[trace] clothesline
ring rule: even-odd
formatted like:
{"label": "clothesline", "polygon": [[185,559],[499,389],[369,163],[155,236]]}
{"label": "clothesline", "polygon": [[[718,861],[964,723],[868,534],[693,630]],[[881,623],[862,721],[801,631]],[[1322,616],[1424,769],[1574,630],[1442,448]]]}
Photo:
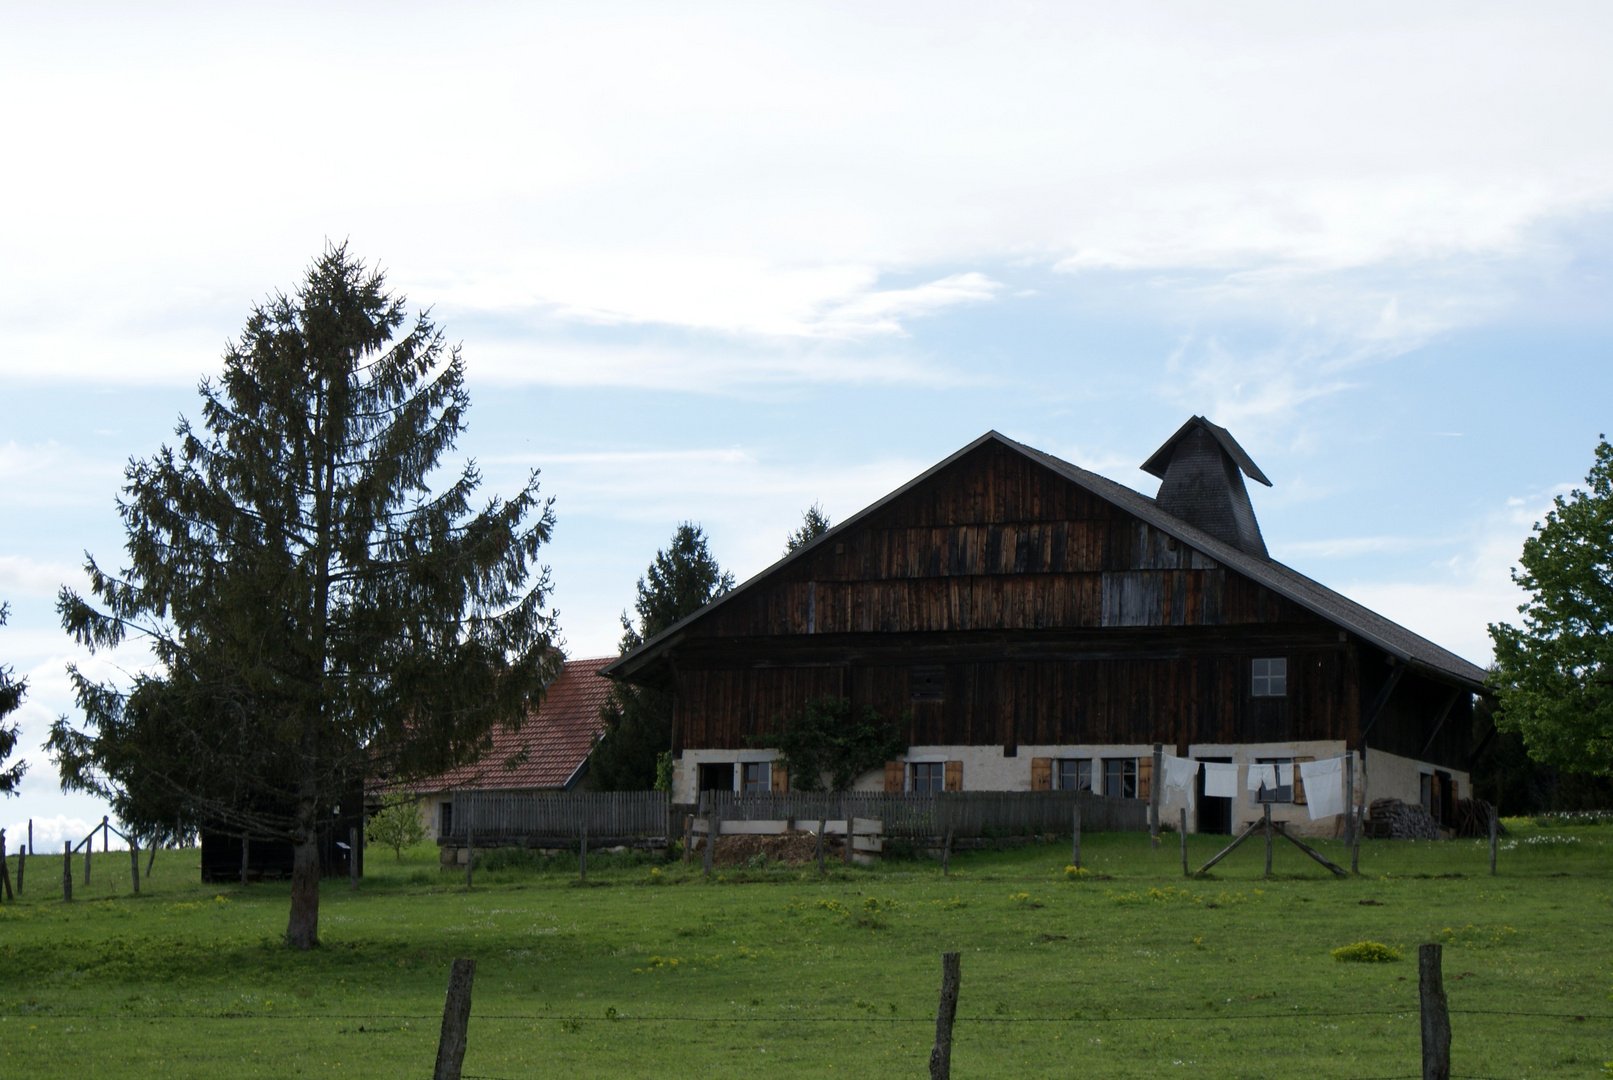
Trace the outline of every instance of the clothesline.
{"label": "clothesline", "polygon": [[[1297,763],[1298,775],[1306,795],[1306,805],[1312,821],[1344,813],[1344,755]],[[1162,758],[1162,782],[1165,790],[1176,789],[1192,793],[1194,780],[1202,764],[1205,773],[1204,790],[1205,797],[1236,798],[1238,789],[1237,777],[1240,766],[1235,763],[1211,762],[1165,754]],[[1247,765],[1245,790],[1258,793],[1263,790],[1274,792],[1294,786],[1296,763],[1255,762]]]}

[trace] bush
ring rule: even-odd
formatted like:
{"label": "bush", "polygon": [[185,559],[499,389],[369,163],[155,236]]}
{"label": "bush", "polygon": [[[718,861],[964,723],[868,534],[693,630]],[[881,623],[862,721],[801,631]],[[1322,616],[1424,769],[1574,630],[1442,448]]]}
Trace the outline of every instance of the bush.
{"label": "bush", "polygon": [[1377,963],[1398,961],[1402,953],[1390,947],[1377,942],[1363,941],[1332,950],[1331,955],[1336,961],[1343,962]]}
{"label": "bush", "polygon": [[412,799],[405,798],[388,804],[368,820],[366,830],[366,838],[371,845],[394,847],[396,861],[401,861],[401,851],[405,848],[413,848],[428,839],[429,833],[421,818],[418,804]]}

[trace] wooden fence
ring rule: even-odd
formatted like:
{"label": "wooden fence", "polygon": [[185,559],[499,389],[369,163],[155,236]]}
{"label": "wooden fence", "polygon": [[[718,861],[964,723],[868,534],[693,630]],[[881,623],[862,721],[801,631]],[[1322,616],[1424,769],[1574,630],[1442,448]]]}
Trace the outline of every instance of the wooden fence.
{"label": "wooden fence", "polygon": [[939,838],[950,832],[956,837],[1013,836],[1071,832],[1074,808],[1079,804],[1083,831],[1147,831],[1147,801],[1101,796],[1082,791],[1014,792],[977,791],[941,793],[888,793],[878,792],[810,793],[801,792],[717,793],[716,808],[726,820],[794,820],[803,824],[823,819],[868,818],[883,820],[886,837]]}
{"label": "wooden fence", "polygon": [[[715,810],[728,820],[795,820],[802,828],[821,819],[843,820],[849,816],[883,820],[885,836],[916,838],[1010,836],[1071,832],[1074,808],[1079,804],[1084,831],[1147,831],[1147,801],[1094,795],[1087,792],[978,792],[924,793],[865,792],[831,793],[778,792],[758,793],[716,792]],[[449,833],[439,839],[449,845],[497,846],[511,844],[546,846],[542,841],[569,842],[586,832],[594,843],[673,837],[682,832],[682,814],[693,808],[673,805],[665,792],[560,793],[455,791]]]}

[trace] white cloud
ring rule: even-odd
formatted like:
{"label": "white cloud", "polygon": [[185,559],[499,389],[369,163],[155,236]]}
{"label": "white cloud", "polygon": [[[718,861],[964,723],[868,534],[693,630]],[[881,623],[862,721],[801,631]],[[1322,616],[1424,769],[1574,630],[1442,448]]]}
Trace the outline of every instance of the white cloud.
{"label": "white cloud", "polygon": [[0,556],[0,598],[22,594],[36,596],[54,596],[63,584],[83,585],[82,567],[65,563],[38,561],[18,556]]}

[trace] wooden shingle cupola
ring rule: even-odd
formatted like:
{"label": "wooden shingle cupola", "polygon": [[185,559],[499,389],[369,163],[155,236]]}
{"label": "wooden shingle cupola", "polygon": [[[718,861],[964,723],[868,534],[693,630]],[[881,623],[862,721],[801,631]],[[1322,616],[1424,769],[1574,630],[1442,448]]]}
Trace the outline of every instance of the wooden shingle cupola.
{"label": "wooden shingle cupola", "polygon": [[1269,487],[1270,481],[1227,430],[1195,415],[1164,443],[1140,468],[1162,479],[1155,501],[1159,509],[1251,555],[1269,558],[1243,479],[1244,475]]}

